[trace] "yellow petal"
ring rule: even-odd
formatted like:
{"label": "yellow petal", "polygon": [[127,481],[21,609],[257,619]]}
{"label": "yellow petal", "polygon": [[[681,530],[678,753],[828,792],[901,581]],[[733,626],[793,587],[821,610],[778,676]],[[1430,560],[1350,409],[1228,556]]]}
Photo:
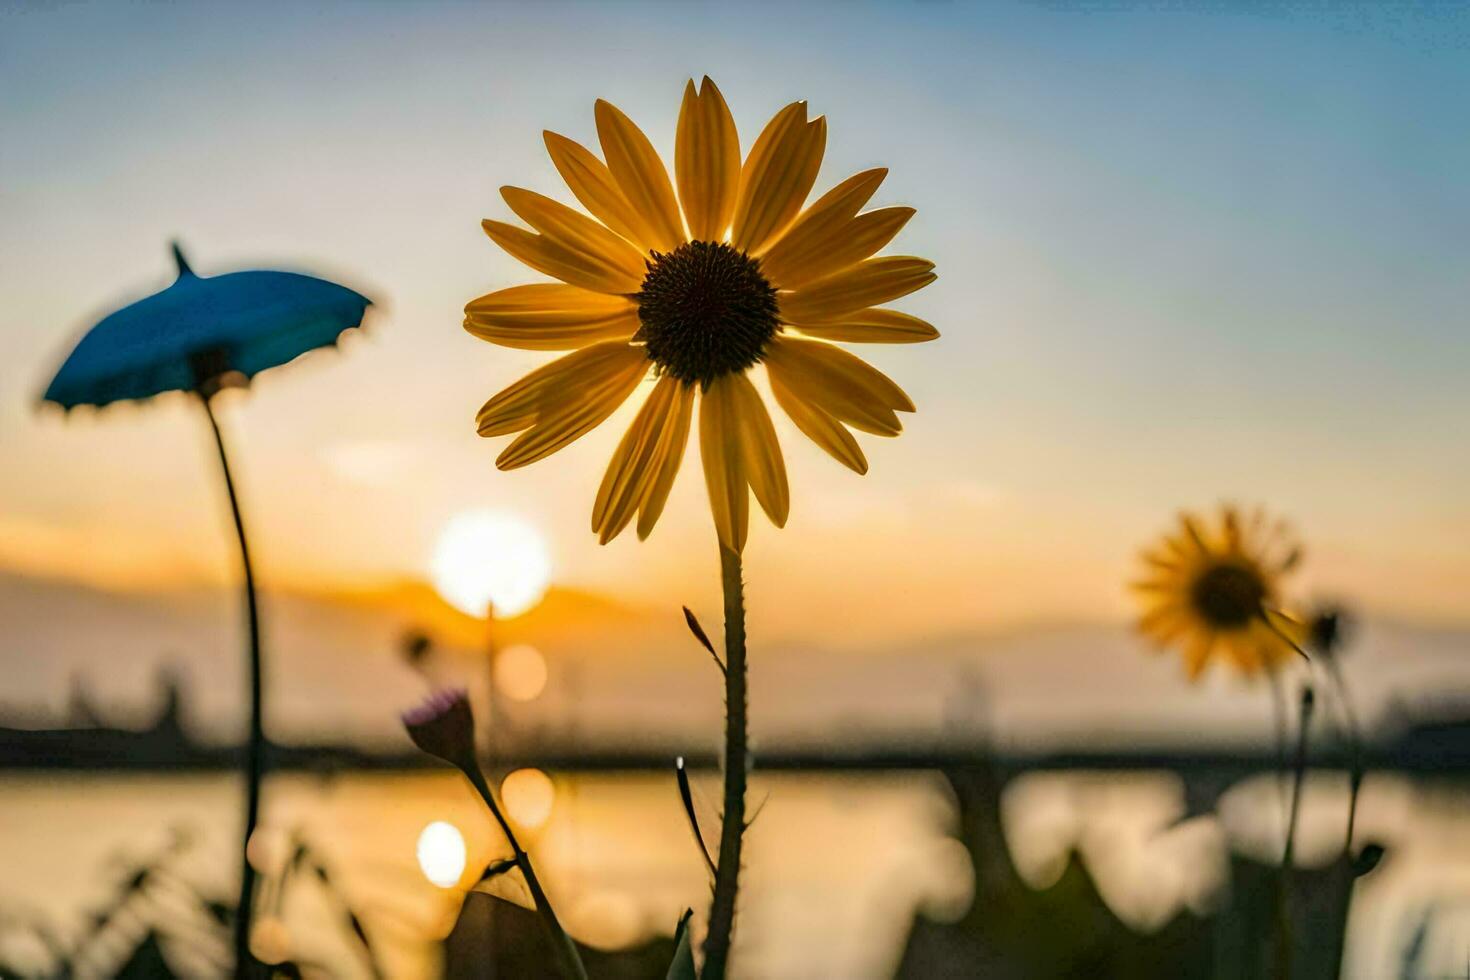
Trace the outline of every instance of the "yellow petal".
{"label": "yellow petal", "polygon": [[677,404],[677,392],[685,385],[666,374],[657,384],[626,432],[611,460],[595,500],[592,516],[592,530],[599,535],[600,542],[605,544],[623,530],[636,512],[656,474],[660,462],[659,449],[666,431],[674,423],[673,410]]}
{"label": "yellow petal", "polygon": [[1298,656],[1295,649],[1285,641],[1265,622],[1258,619],[1252,621],[1250,625],[1251,636],[1258,654],[1264,664],[1273,667]]}
{"label": "yellow petal", "polygon": [[939,336],[938,331],[926,321],[897,311],[880,308],[870,308],[851,313],[830,322],[794,325],[802,334],[822,340],[855,343],[917,343],[932,340]]}
{"label": "yellow petal", "polygon": [[778,381],[774,374],[770,374],[770,383],[773,395],[778,403],[801,431],[836,460],[860,474],[867,473],[868,463],[856,440],[844,426],[824,410],[803,400]]}
{"label": "yellow petal", "polygon": [[1193,561],[1194,557],[1183,541],[1171,535],[1165,535],[1162,540],[1162,545],[1170,555],[1182,562]]}
{"label": "yellow petal", "polygon": [[1208,632],[1204,632],[1195,636],[1185,649],[1184,656],[1187,676],[1191,682],[1197,681],[1208,664],[1214,643],[1214,635]]}
{"label": "yellow petal", "polygon": [[564,284],[531,284],[512,287],[479,297],[466,306],[464,326],[473,335],[502,346],[532,350],[573,350],[603,341],[629,338],[640,328],[636,304],[624,297],[592,292]]}
{"label": "yellow petal", "polygon": [[739,423],[742,467],[750,486],[762,508],[777,527],[783,527],[789,515],[789,487],[779,443],[767,410],[758,392],[745,373],[730,375],[730,383],[734,396],[736,417]]}
{"label": "yellow petal", "polygon": [[1222,644],[1225,655],[1242,675],[1248,678],[1257,675],[1264,667],[1261,648],[1252,641],[1248,631],[1237,634],[1227,635],[1222,638]]}
{"label": "yellow petal", "polygon": [[1137,628],[1145,632],[1151,632],[1157,627],[1179,616],[1183,610],[1183,606],[1176,600],[1166,600],[1156,604],[1143,616],[1138,620]]}
{"label": "yellow petal", "polygon": [[851,221],[871,197],[887,174],[887,168],[875,168],[852,176],[835,186],[804,211],[779,239],[769,243],[760,256],[763,271],[772,281],[814,251],[818,241],[828,241]]}
{"label": "yellow petal", "polygon": [[580,390],[562,390],[543,400],[543,405],[530,428],[523,432],[497,457],[496,464],[499,469],[510,470],[535,462],[559,450],[593,429],[613,413],[632,392],[647,373],[649,365],[640,348],[628,347],[640,355],[641,360],[630,360],[622,371]]}
{"label": "yellow petal", "polygon": [[1241,550],[1242,540],[1241,526],[1238,511],[1235,506],[1227,504],[1222,507],[1222,533],[1226,550],[1237,553]]}
{"label": "yellow petal", "polygon": [[514,212],[541,234],[569,250],[589,256],[619,270],[640,282],[647,269],[646,260],[632,244],[600,223],[552,199],[528,190],[509,186],[500,188],[503,198]]}
{"label": "yellow petal", "polygon": [[587,149],[574,141],[550,131],[545,131],[543,137],[551,159],[571,191],[587,210],[611,229],[635,244],[645,253],[654,248],[659,240],[653,223],[637,211],[624,195],[607,166]]}
{"label": "yellow petal", "polygon": [[1141,561],[1161,570],[1176,572],[1182,568],[1182,562],[1171,552],[1166,552],[1143,550],[1139,556]]}
{"label": "yellow petal", "polygon": [[1212,552],[1211,546],[1207,545],[1196,516],[1187,512],[1181,512],[1179,518],[1183,534],[1180,540],[1185,546],[1196,554],[1202,556],[1209,556]]}
{"label": "yellow petal", "polygon": [[1137,626],[1138,630],[1153,641],[1155,646],[1162,647],[1176,637],[1188,627],[1189,621],[1178,603],[1163,603],[1139,619]]}
{"label": "yellow petal", "polygon": [[784,230],[796,216],[815,182],[825,148],[826,122],[824,116],[807,122],[805,102],[798,102],[786,107],[775,116],[759,136],[744,164],[733,219],[732,245],[744,251],[754,254]]}
{"label": "yellow petal", "polygon": [[748,493],[739,438],[740,423],[736,413],[737,399],[731,379],[736,375],[726,375],[715,380],[701,396],[699,425],[701,457],[712,514],[721,544],[737,553],[743,550],[748,528]]}
{"label": "yellow petal", "polygon": [[665,424],[653,465],[656,471],[639,506],[638,535],[641,540],[648,537],[664,507],[681,464],[690,427],[695,389],[693,384],[680,384],[676,390],[675,403]]}
{"label": "yellow petal", "polygon": [[914,406],[905,393],[887,377],[857,357],[831,344],[779,335],[767,345],[765,363],[773,378],[793,392],[846,424],[874,434],[892,436],[902,430],[895,411],[914,411]]}
{"label": "yellow petal", "polygon": [[794,289],[828,275],[836,273],[874,254],[887,245],[915,212],[911,207],[891,207],[874,210],[857,216],[835,231],[831,237],[817,242],[814,248],[783,266],[778,265],[774,270],[762,259],[762,269],[773,284],[782,289]]}
{"label": "yellow petal", "polygon": [[737,128],[723,97],[713,82],[705,76],[697,93],[692,80],[687,83],[679,116],[675,152],[675,171],[680,201],[690,236],[695,240],[722,241],[729,226],[739,186],[741,165]]}
{"label": "yellow petal", "polygon": [[665,251],[674,249],[685,240],[682,221],[666,169],[648,139],[626,115],[606,101],[598,100],[595,105],[597,130],[608,168],[625,198],[652,226],[653,247]]}
{"label": "yellow petal", "polygon": [[794,324],[834,320],[860,309],[893,300],[925,286],[937,279],[932,262],[910,256],[892,256],[868,259],[788,293],[778,295],[781,321]]}
{"label": "yellow petal", "polygon": [[599,292],[624,295],[635,293],[641,288],[642,277],[593,255],[574,251],[543,235],[538,235],[515,226],[487,219],[481,223],[487,235],[511,255],[532,268],[572,285]]}
{"label": "yellow petal", "polygon": [[1266,608],[1264,612],[1264,621],[1257,621],[1272,637],[1272,644],[1283,657],[1301,656],[1299,650],[1309,642],[1311,629],[1308,624],[1278,609]]}
{"label": "yellow petal", "polygon": [[557,359],[523,377],[487,401],[477,415],[478,432],[483,436],[497,436],[524,429],[559,402],[575,401],[580,393],[635,370],[648,368],[644,349],[622,342],[605,342],[592,345]]}
{"label": "yellow petal", "polygon": [[1147,610],[1163,605],[1181,603],[1188,589],[1188,583],[1180,581],[1177,576],[1165,576],[1154,580],[1132,581],[1128,586],[1135,591],[1142,593],[1138,598],[1143,607]]}

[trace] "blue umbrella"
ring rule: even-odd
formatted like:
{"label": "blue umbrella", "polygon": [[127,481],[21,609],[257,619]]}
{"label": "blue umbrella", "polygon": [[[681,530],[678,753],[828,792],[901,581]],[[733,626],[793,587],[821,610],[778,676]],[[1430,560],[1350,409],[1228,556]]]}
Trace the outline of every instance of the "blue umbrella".
{"label": "blue umbrella", "polygon": [[[292,360],[311,349],[334,344],[342,332],[358,327],[371,301],[351,289],[310,276],[278,271],[246,271],[206,277],[194,274],[176,243],[172,251],[178,266],[178,279],[169,287],[106,316],[83,336],[47,388],[42,400],[68,408],[147,398],[178,389],[198,395],[214,438],[231,507],[242,562],[247,619],[251,701],[244,842],[248,842],[257,822],[264,750],[262,719],[262,666],[256,593],[245,530],[225,443],[210,401],[221,388],[242,384],[257,373]],[[241,890],[235,928],[237,975],[249,969],[248,940],[255,874],[242,848]]]}
{"label": "blue umbrella", "polygon": [[202,373],[211,378],[231,375],[247,379],[260,371],[286,363],[305,352],[334,343],[343,331],[358,326],[370,301],[349,288],[305,275],[274,271],[248,271],[205,277],[195,275],[177,245],[173,246],[179,277],[170,287],[108,315],[86,333],[54,377],[43,398],[67,408],[147,398],[171,390],[196,391]]}

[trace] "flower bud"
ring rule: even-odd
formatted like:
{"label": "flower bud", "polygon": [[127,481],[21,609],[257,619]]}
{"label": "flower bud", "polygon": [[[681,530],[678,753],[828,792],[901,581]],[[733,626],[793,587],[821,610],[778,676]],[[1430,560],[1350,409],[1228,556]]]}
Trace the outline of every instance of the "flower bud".
{"label": "flower bud", "polygon": [[474,765],[474,721],[466,689],[437,690],[416,707],[400,716],[410,737],[416,746],[425,752],[462,769]]}

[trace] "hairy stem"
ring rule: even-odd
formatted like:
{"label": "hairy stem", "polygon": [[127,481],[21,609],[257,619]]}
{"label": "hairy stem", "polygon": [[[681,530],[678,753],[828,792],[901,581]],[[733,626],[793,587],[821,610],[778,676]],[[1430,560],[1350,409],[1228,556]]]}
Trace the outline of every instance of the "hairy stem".
{"label": "hairy stem", "polygon": [[726,741],[725,745],[723,821],[708,933],[704,945],[705,961],[701,977],[705,980],[723,980],[728,965],[736,905],[745,819],[745,802],[747,774],[747,678],[745,618],[741,559],[739,553],[721,546],[721,565],[725,620]]}
{"label": "hairy stem", "polygon": [[483,800],[503,832],[512,850],[515,862],[521,871],[536,909],[551,934],[554,954],[560,971],[571,980],[587,980],[588,975],[575,945],[560,923],[536,875],[529,855],[520,845],[510,825],[504,816],[477,763],[470,761],[460,767]]}

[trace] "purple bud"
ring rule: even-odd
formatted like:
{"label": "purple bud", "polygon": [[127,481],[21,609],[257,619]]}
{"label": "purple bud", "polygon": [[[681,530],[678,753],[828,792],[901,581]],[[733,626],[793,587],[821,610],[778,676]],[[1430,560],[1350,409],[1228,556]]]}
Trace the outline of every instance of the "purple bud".
{"label": "purple bud", "polygon": [[474,722],[467,691],[463,688],[438,690],[428,696],[421,704],[403,713],[401,718],[414,744],[427,753],[461,768],[474,763]]}

